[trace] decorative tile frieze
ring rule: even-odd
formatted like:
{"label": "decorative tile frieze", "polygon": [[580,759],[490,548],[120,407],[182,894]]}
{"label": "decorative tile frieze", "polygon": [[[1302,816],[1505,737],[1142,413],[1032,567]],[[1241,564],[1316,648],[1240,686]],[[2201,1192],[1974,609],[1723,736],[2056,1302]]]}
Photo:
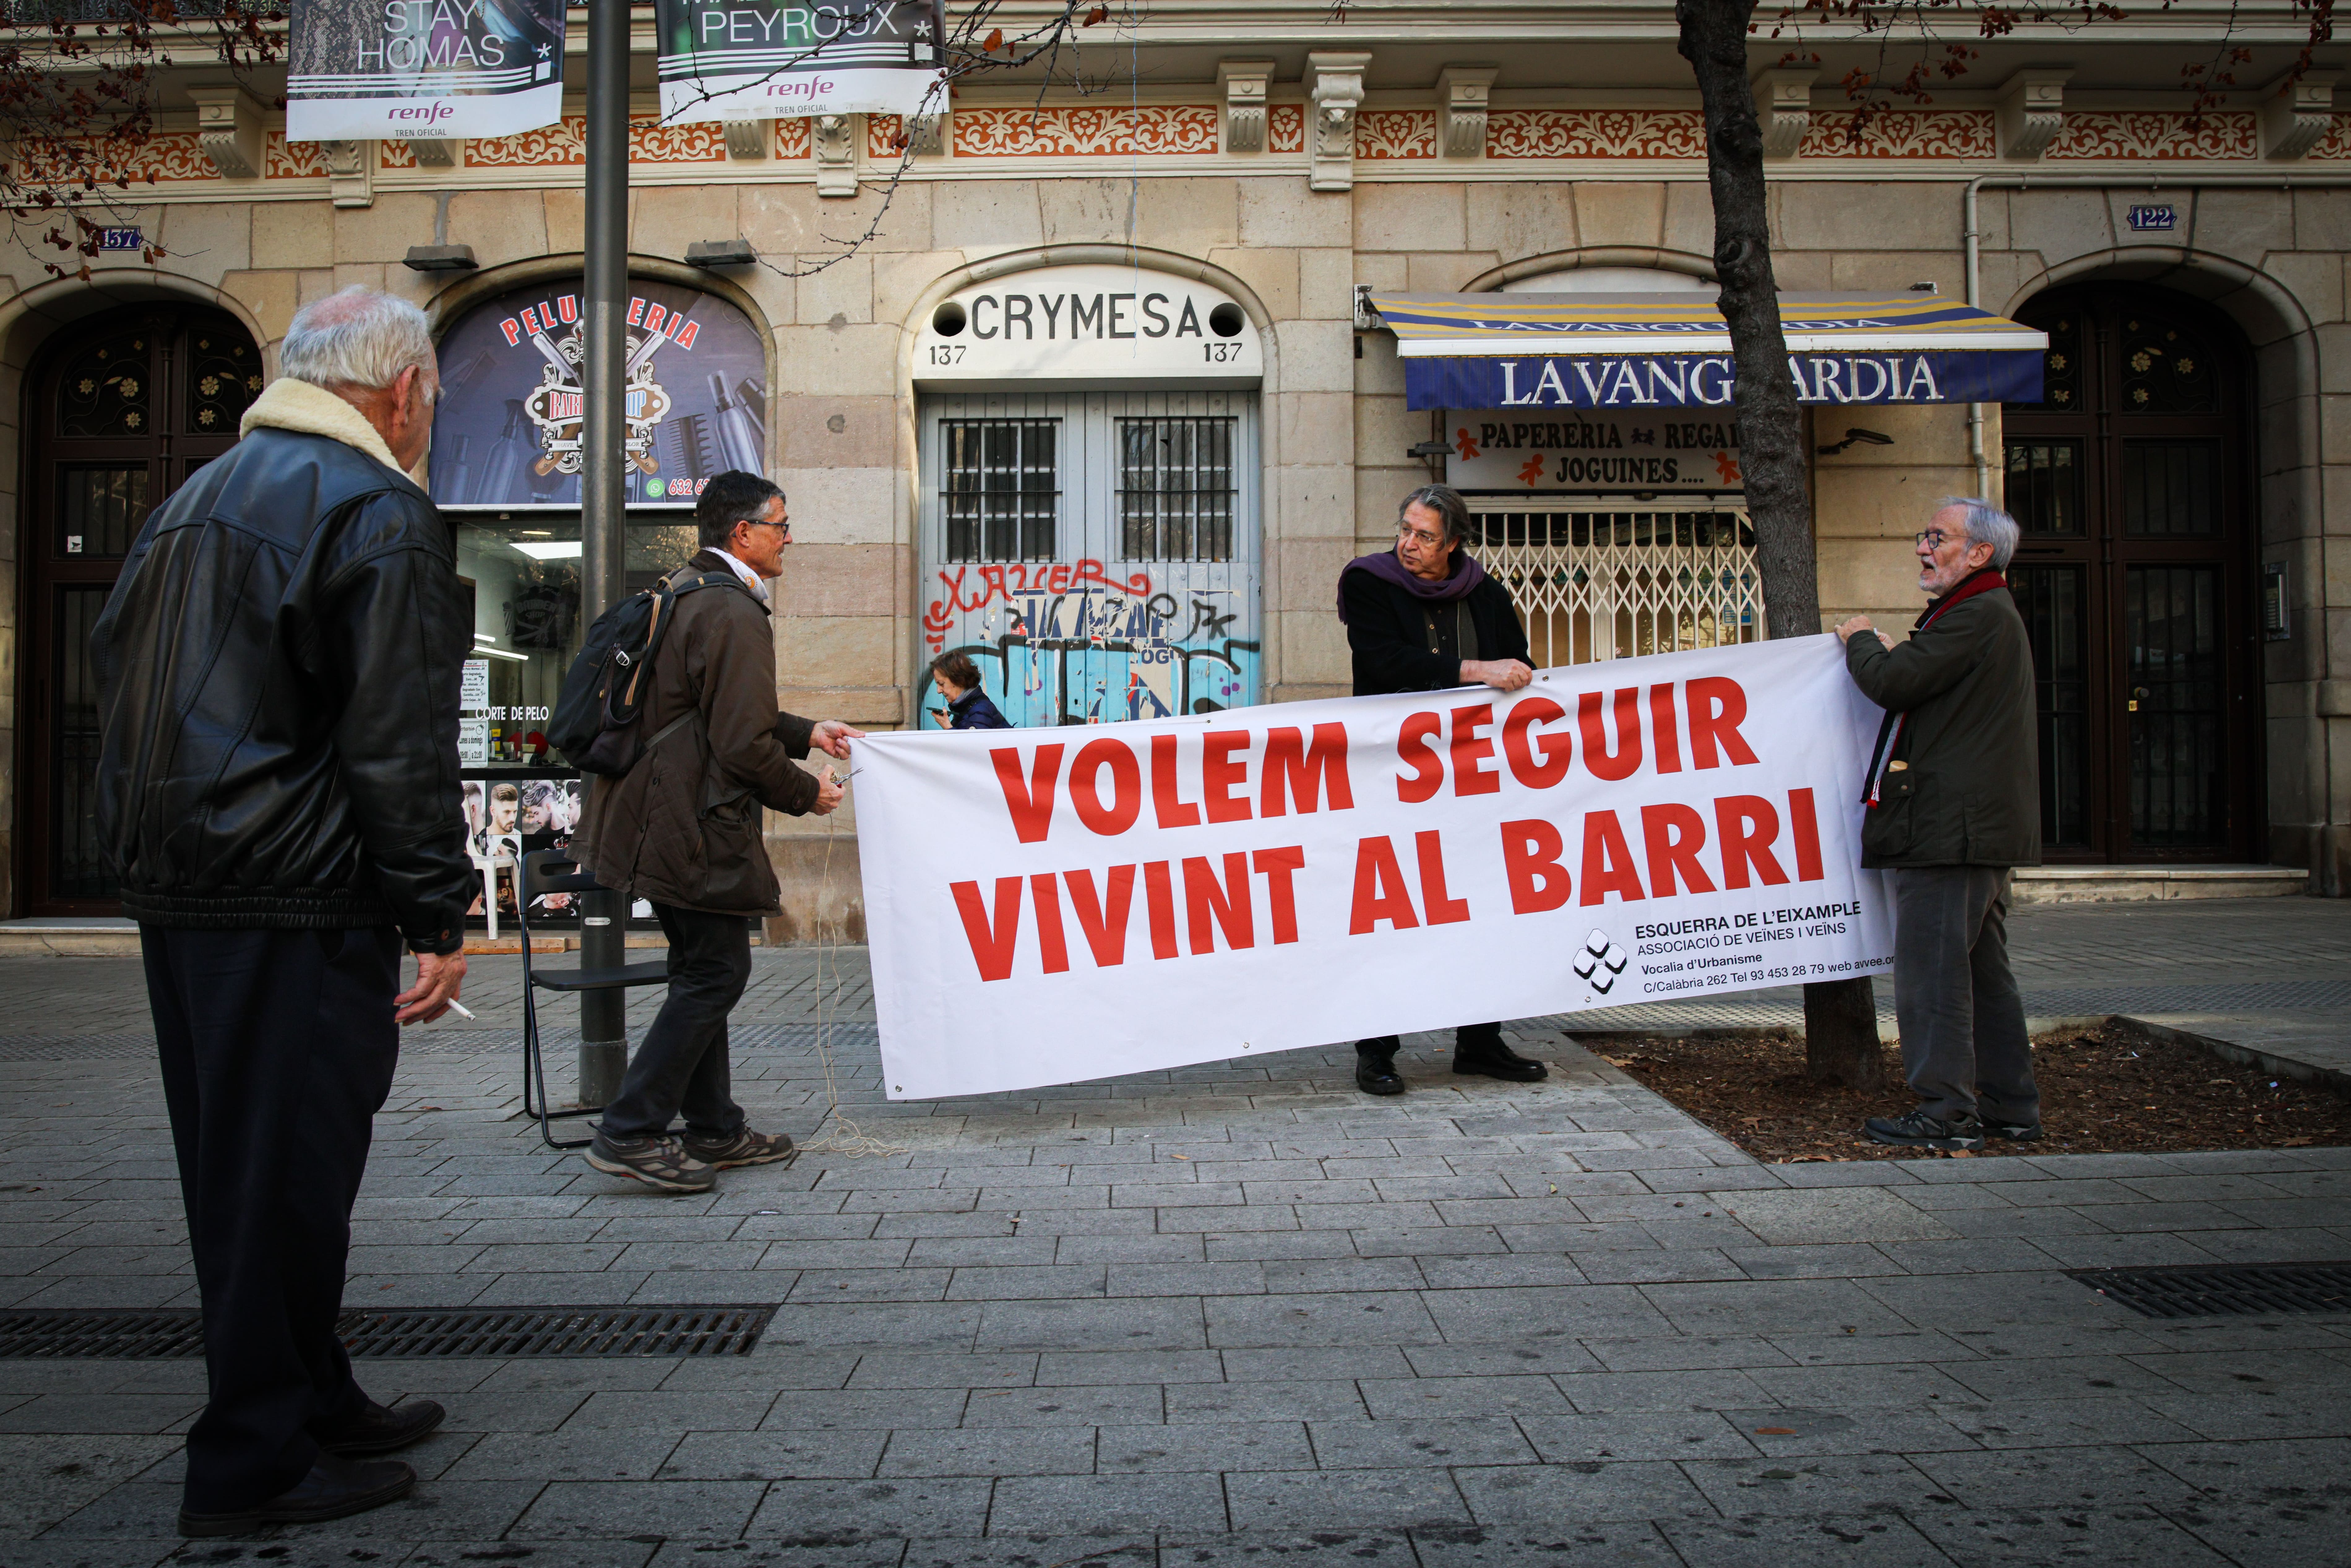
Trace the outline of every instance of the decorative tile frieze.
{"label": "decorative tile frieze", "polygon": [[282,131],[272,131],[266,133],[263,143],[263,173],[266,179],[308,178],[324,178],[330,173],[326,148],[331,144],[313,141],[289,142]]}
{"label": "decorative tile frieze", "polygon": [[1305,108],[1298,104],[1273,104],[1267,110],[1267,134],[1269,150],[1275,152],[1294,153],[1303,151],[1305,143]]}
{"label": "decorative tile frieze", "polygon": [[1437,111],[1419,110],[1359,110],[1355,117],[1354,157],[1365,160],[1425,159],[1437,157],[1439,120]]}
{"label": "decorative tile frieze", "polygon": [[774,123],[774,156],[779,160],[809,159],[812,153],[812,141],[808,118],[778,119]]}
{"label": "decorative tile frieze", "polygon": [[727,132],[724,122],[665,125],[654,119],[632,120],[630,135],[630,159],[632,163],[725,162],[728,157]]}
{"label": "decorative tile frieze", "polygon": [[565,117],[556,124],[505,137],[471,139],[463,154],[467,168],[545,167],[574,166],[585,164],[584,117]]}
{"label": "decorative tile frieze", "polygon": [[1938,110],[1919,111],[1894,111],[1869,116],[1856,128],[1851,112],[1813,113],[1800,149],[1802,157],[1911,159],[1987,159],[1997,155],[1995,112],[1985,110]]}
{"label": "decorative tile frieze", "polygon": [[1694,110],[1501,110],[1489,114],[1487,156],[1490,159],[1703,158],[1706,145],[1702,114]]}
{"label": "decorative tile frieze", "polygon": [[[380,170],[403,170],[419,168],[433,161],[421,156],[416,142],[387,140],[378,142],[378,166]],[[435,147],[445,146],[454,151],[462,144],[454,139],[436,140]]]}
{"label": "decorative tile frieze", "polygon": [[1128,106],[1113,108],[956,108],[947,132],[956,157],[1058,157],[1212,154],[1217,151],[1220,110],[1213,104]]}
{"label": "decorative tile frieze", "polygon": [[[585,163],[585,117],[568,116],[554,125],[507,137],[473,139],[465,144],[465,162],[468,168],[579,166]],[[720,121],[665,126],[654,118],[632,120],[630,133],[630,155],[632,163],[723,163],[727,157],[726,128]]]}
{"label": "decorative tile frieze", "polygon": [[107,183],[118,179],[135,184],[203,181],[219,178],[218,172],[207,155],[201,136],[193,132],[154,132],[136,145],[110,158],[93,153],[94,162],[87,167],[48,150],[30,148],[18,159],[19,177],[27,185],[78,182],[87,177]]}
{"label": "decorative tile frieze", "polygon": [[2182,110],[2066,112],[2063,128],[2043,154],[2046,160],[2131,160],[2152,161],[2253,159],[2257,154],[2256,114],[2249,111],[2208,111],[2199,117]]}
{"label": "decorative tile frieze", "polygon": [[866,116],[866,154],[869,160],[893,164],[909,150],[918,156],[936,155],[944,151],[945,115],[923,114],[909,118],[894,115],[872,114]]}

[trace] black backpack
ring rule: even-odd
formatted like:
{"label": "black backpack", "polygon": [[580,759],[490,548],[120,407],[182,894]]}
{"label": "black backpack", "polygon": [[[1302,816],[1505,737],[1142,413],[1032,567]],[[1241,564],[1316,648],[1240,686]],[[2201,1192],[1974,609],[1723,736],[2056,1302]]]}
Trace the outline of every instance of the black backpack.
{"label": "black backpack", "polygon": [[608,608],[589,628],[582,649],[567,673],[547,728],[549,744],[582,773],[616,777],[627,774],[647,749],[694,717],[692,709],[649,739],[640,734],[643,704],[651,692],[652,665],[675,616],[675,600],[698,589],[732,580],[730,574],[700,574],[681,582],[675,573]]}

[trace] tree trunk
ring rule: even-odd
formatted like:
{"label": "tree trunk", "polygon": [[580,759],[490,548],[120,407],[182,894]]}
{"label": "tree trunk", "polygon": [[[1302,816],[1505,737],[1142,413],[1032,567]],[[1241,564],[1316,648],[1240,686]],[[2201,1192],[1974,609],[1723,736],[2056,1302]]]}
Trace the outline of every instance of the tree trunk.
{"label": "tree trunk", "polygon": [[[1729,326],[1736,373],[1735,410],[1740,433],[1745,497],[1755,536],[1768,632],[1773,639],[1820,634],[1817,569],[1802,447],[1802,420],[1777,304],[1761,137],[1749,76],[1748,37],[1755,0],[1677,0],[1679,52],[1691,63],[1703,100],[1720,306]],[[1814,1080],[1877,1088],[1885,1081],[1871,981],[1860,978],[1805,986],[1808,1069]]]}

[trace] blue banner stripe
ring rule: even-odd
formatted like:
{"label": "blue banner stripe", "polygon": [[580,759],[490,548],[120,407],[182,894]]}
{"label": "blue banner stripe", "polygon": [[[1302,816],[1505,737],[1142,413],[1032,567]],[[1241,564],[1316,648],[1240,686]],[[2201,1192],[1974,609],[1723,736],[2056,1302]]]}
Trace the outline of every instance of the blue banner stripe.
{"label": "blue banner stripe", "polygon": [[[1732,361],[1729,356],[1661,353],[1405,359],[1408,408],[1445,409],[1730,407],[1736,391]],[[1802,402],[1817,404],[2039,402],[2043,394],[2043,355],[2031,350],[1928,350],[1908,352],[1799,353],[1789,357]]]}

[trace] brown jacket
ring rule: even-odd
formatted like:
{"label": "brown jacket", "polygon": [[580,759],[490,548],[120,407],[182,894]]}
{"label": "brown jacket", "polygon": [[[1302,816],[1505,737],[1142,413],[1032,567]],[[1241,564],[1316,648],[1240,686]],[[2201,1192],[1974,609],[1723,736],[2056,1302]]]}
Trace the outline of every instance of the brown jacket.
{"label": "brown jacket", "polygon": [[676,580],[706,572],[712,585],[677,597],[674,622],[653,665],[654,689],[640,721],[649,740],[684,713],[700,714],[652,747],[625,777],[595,777],[578,842],[582,862],[605,886],[657,903],[715,914],[765,915],[779,909],[778,885],[763,842],[761,806],[799,816],[816,803],[819,781],[793,762],[810,752],[812,722],[778,711],[770,612],[716,553],[695,554]]}

